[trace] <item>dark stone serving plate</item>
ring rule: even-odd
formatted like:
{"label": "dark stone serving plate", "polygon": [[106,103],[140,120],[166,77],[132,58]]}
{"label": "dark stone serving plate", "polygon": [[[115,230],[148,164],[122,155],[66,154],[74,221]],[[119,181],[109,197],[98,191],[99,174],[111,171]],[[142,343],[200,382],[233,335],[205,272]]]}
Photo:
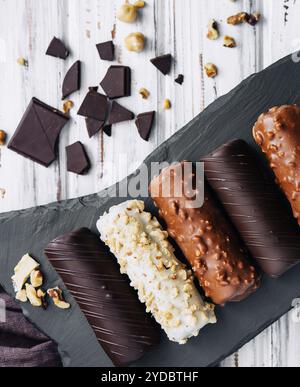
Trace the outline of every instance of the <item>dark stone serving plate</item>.
{"label": "dark stone serving plate", "polygon": [[[14,267],[23,255],[29,252],[40,261],[46,280],[45,286],[60,285],[73,305],[69,311],[62,311],[52,306],[47,310],[34,309],[28,304],[21,304],[25,315],[42,331],[58,343],[64,366],[90,366],[94,367],[111,366],[111,362],[104,353],[87,321],[43,253],[44,248],[51,240],[59,235],[81,227],[88,227],[95,231],[97,218],[111,206],[125,200],[106,197],[107,190],[101,193],[36,208],[4,214],[0,214],[0,283],[10,295],[14,295],[10,278]],[[197,161],[203,156],[229,140],[240,138],[255,146],[252,136],[252,128],[259,114],[276,105],[291,103],[300,103],[300,65],[293,62],[292,57],[288,56],[260,73],[251,76],[227,95],[220,98],[181,130],[152,153],[146,160],[147,166],[152,161],[177,161],[186,160]],[[164,338],[161,345],[148,354],[135,365],[148,367],[155,366],[185,367],[190,366],[213,366],[245,344],[291,309],[293,300],[300,296],[300,265],[278,280],[272,280],[264,276],[261,289],[245,301],[217,309],[218,324],[205,327],[198,338],[190,340],[188,344],[180,347]],[[145,199],[147,209],[154,211],[151,199]],[[120,185],[128,184],[123,181]]]}

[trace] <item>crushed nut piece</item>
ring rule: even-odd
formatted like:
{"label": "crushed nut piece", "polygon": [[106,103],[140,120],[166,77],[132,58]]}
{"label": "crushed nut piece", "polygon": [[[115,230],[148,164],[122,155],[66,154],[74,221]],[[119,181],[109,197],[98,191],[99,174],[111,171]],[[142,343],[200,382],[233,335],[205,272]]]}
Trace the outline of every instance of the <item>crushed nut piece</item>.
{"label": "crushed nut piece", "polygon": [[128,50],[132,52],[142,52],[145,46],[145,37],[142,33],[138,32],[136,32],[128,35],[125,39],[125,45]]}
{"label": "crushed nut piece", "polygon": [[236,47],[236,43],[235,39],[227,35],[224,38],[224,47],[232,48]]}
{"label": "crushed nut piece", "polygon": [[143,88],[142,87],[139,91],[139,93],[143,99],[148,99],[150,95],[150,93],[147,89]]}
{"label": "crushed nut piece", "polygon": [[261,14],[257,12],[256,13],[250,14],[247,20],[246,20],[248,24],[253,25],[251,26],[255,26],[259,21],[261,17]]}
{"label": "crushed nut piece", "polygon": [[241,24],[247,21],[249,17],[249,14],[245,12],[241,12],[237,14],[229,17],[227,20],[227,23],[232,25],[236,25]]}
{"label": "crushed nut piece", "polygon": [[71,109],[72,109],[74,105],[73,101],[69,100],[68,100],[64,102],[63,106],[63,110],[65,114],[68,114]]}
{"label": "crushed nut piece", "polygon": [[137,0],[136,2],[135,0],[134,6],[137,8],[144,8],[145,6],[145,1],[141,0]]}
{"label": "crushed nut piece", "polygon": [[43,275],[41,271],[39,270],[33,270],[30,275],[30,279],[31,285],[35,288],[39,288],[43,283]]}
{"label": "crushed nut piece", "polygon": [[46,300],[46,294],[42,289],[38,289],[37,292],[37,296],[41,299],[43,308],[46,309],[47,309],[48,305],[48,302]]}
{"label": "crushed nut piece", "polygon": [[117,18],[121,21],[127,23],[133,23],[137,18],[137,7],[131,4],[127,3],[126,3],[122,5],[117,12]]}
{"label": "crushed nut piece", "polygon": [[26,303],[28,300],[27,296],[26,291],[27,290],[23,289],[21,290],[18,292],[17,292],[16,296],[16,300],[17,300],[23,303]]}
{"label": "crushed nut piece", "polygon": [[5,131],[1,130],[0,131],[0,146],[4,146],[6,142],[7,135]]}
{"label": "crushed nut piece", "polygon": [[219,31],[217,22],[215,20],[211,20],[208,26],[208,29],[207,38],[211,40],[215,40],[219,38]]}
{"label": "crushed nut piece", "polygon": [[61,309],[68,309],[72,306],[70,304],[66,302],[63,298],[61,288],[60,290],[57,286],[56,288],[50,289],[47,292],[47,293],[52,299],[54,303],[54,305]]}
{"label": "crushed nut piece", "polygon": [[28,66],[28,62],[25,58],[21,57],[17,59],[17,62],[19,65],[27,67]]}
{"label": "crushed nut piece", "polygon": [[31,285],[27,283],[25,284],[26,294],[26,295],[28,299],[32,306],[37,307],[41,307],[42,305],[42,301],[37,295],[36,289]]}
{"label": "crushed nut piece", "polygon": [[171,101],[169,99],[165,99],[163,105],[163,106],[165,110],[169,110],[171,107]]}
{"label": "crushed nut piece", "polygon": [[213,78],[217,76],[218,72],[217,67],[215,64],[211,63],[207,63],[205,66],[205,70],[207,75],[209,78]]}

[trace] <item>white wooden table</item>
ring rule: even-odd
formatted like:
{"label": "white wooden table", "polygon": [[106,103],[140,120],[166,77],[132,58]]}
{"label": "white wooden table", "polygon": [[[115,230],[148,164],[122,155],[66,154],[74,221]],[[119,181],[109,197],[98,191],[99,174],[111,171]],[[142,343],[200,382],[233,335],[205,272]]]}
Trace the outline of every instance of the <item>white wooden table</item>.
{"label": "white wooden table", "polygon": [[[0,128],[12,135],[31,97],[35,96],[56,107],[61,107],[61,85],[65,72],[76,59],[83,61],[83,85],[80,92],[71,97],[76,106],[72,113],[73,122],[63,130],[60,140],[59,162],[46,169],[4,148],[0,152],[0,189],[6,189],[0,201],[0,212],[20,209],[97,192],[132,172],[149,153],[217,98],[230,90],[250,74],[260,70],[299,47],[300,43],[299,21],[300,1],[292,0],[238,0],[234,2],[227,0],[147,0],[147,7],[141,11],[141,17],[137,23],[127,25],[115,20],[116,9],[124,0],[0,0]],[[158,111],[157,125],[148,144],[140,139],[133,123],[118,124],[113,130],[112,139],[101,135],[88,139],[84,119],[76,116],[76,111],[86,92],[88,86],[98,85],[109,64],[100,61],[94,44],[111,39],[113,34],[117,46],[117,61],[133,68],[133,88],[132,97],[123,99],[122,103],[137,113],[154,109]],[[237,353],[224,362],[223,366],[300,366],[300,326],[292,321],[290,315],[283,318]],[[65,146],[80,139],[86,145],[93,167],[88,176],[80,177],[66,172]],[[221,32],[234,36],[239,44],[237,49],[222,48],[222,39],[213,42],[206,39],[206,26],[211,17],[221,22]],[[264,20],[254,28],[247,25],[234,27],[225,23],[226,18],[239,11],[261,11]],[[72,56],[65,62],[43,55],[53,35],[63,39],[72,50]],[[148,37],[147,50],[140,54],[129,53],[123,47],[123,39],[128,32],[142,31]],[[176,59],[172,76],[164,77],[157,73],[149,61],[153,56],[171,52]],[[213,62],[219,66],[219,75],[215,80],[207,79],[202,70],[202,63]],[[118,176],[111,176],[111,163],[117,163],[125,152],[128,156],[128,166],[121,162]],[[140,87],[145,87],[151,91],[151,97],[146,102],[137,94]],[[179,72],[185,74],[185,84],[181,87],[174,83],[174,78]],[[164,98],[171,98],[173,108],[166,112],[161,108]],[[15,63],[19,57],[27,58],[29,65],[28,69]]]}

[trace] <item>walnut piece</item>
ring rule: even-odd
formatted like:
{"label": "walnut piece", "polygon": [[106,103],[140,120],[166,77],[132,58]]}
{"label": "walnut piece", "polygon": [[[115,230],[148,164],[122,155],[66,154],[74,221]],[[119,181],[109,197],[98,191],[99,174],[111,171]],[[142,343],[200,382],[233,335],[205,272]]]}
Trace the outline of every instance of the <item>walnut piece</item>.
{"label": "walnut piece", "polygon": [[211,63],[207,63],[204,68],[205,68],[206,73],[209,78],[213,78],[217,76],[218,72],[217,67],[215,64]]}
{"label": "walnut piece", "polygon": [[249,17],[249,14],[245,12],[241,12],[237,14],[229,17],[227,20],[227,23],[232,25],[236,25],[241,24],[245,22],[246,22]]}
{"label": "walnut piece", "polygon": [[68,309],[72,306],[70,304],[66,302],[63,298],[62,291],[60,288],[56,287],[57,288],[49,289],[48,289],[47,293],[53,301],[54,305],[61,309]]}
{"label": "walnut piece", "polygon": [[207,38],[211,40],[215,40],[219,38],[219,31],[217,22],[215,20],[211,20],[209,24],[208,29]]}
{"label": "walnut piece", "polygon": [[139,91],[139,93],[143,99],[148,99],[150,95],[150,93],[147,89],[143,88],[142,87]]}
{"label": "walnut piece", "polygon": [[43,283],[43,275],[41,271],[39,270],[33,270],[30,275],[30,279],[31,285],[35,288],[39,288]]}
{"label": "walnut piece", "polygon": [[236,47],[236,43],[235,39],[227,35],[224,38],[224,47],[231,48],[232,48]]}

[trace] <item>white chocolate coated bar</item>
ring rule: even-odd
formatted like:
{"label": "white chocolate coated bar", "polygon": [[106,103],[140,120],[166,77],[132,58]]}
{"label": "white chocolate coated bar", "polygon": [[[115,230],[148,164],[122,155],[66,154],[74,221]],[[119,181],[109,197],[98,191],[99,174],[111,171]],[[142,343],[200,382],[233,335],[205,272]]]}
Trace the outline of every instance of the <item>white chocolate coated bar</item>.
{"label": "white chocolate coated bar", "polygon": [[141,302],[146,304],[147,312],[151,313],[167,334],[170,340],[184,345],[190,337],[198,336],[200,330],[207,324],[216,322],[214,311],[214,306],[203,301],[194,284],[192,273],[175,257],[173,248],[168,241],[168,233],[163,231],[158,221],[145,211],[143,202],[135,200],[123,203],[110,209],[109,213],[103,215],[97,224],[102,239],[117,258],[121,268],[121,272],[128,275],[131,281],[131,286],[137,290]]}

